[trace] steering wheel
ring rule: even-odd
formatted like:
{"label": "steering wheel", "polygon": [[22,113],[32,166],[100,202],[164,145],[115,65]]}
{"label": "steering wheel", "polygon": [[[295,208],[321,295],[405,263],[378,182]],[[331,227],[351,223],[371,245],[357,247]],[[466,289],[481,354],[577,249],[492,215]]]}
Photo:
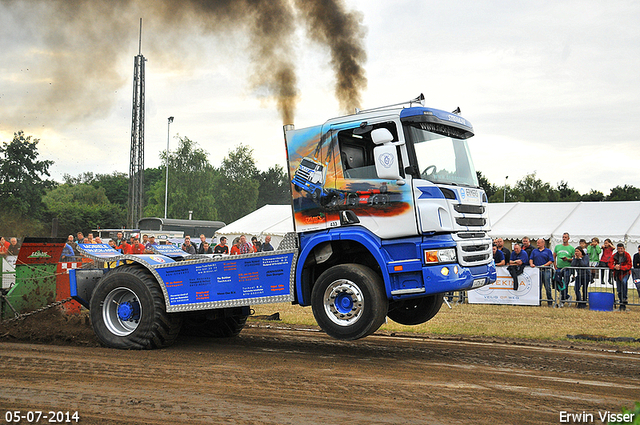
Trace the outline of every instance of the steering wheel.
{"label": "steering wheel", "polygon": [[426,167],[422,173],[421,172],[421,177],[424,178],[434,175],[437,171],[436,165],[431,165],[427,167]]}

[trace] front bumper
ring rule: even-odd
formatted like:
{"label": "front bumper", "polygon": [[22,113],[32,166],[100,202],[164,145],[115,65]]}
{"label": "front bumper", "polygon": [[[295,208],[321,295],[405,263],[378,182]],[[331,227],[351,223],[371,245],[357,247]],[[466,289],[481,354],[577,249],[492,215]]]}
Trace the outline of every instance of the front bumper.
{"label": "front bumper", "polygon": [[464,267],[456,263],[424,266],[417,264],[413,267],[405,261],[402,270],[398,270],[398,264],[390,263],[389,269],[391,281],[391,295],[393,299],[404,299],[446,292],[472,290],[495,282],[497,277],[496,268],[493,260],[488,264],[469,267]]}

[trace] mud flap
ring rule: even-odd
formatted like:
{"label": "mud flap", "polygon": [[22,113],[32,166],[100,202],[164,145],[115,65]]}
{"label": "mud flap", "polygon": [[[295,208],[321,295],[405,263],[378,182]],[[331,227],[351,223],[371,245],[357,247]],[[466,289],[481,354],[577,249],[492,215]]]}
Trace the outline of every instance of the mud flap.
{"label": "mud flap", "polygon": [[70,294],[72,298],[88,309],[90,308],[91,297],[98,282],[104,275],[108,269],[74,269],[69,270]]}

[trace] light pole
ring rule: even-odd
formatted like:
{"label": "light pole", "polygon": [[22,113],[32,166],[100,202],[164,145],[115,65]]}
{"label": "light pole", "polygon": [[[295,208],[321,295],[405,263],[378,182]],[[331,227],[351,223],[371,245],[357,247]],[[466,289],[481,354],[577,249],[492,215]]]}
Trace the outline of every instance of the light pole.
{"label": "light pole", "polygon": [[508,176],[506,176],[505,179],[505,184],[503,194],[503,203],[506,203],[506,192]]}
{"label": "light pole", "polygon": [[167,146],[166,155],[166,168],[165,189],[165,193],[164,216],[165,220],[167,217],[168,195],[168,184],[169,162],[169,152],[170,130],[170,124],[174,121],[174,117],[172,116],[168,118]]}

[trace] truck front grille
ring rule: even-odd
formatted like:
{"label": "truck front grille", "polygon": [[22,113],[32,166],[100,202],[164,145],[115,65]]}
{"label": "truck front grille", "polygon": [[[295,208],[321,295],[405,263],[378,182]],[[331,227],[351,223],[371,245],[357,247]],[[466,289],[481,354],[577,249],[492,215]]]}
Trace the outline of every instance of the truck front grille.
{"label": "truck front grille", "polygon": [[461,239],[456,237],[457,241],[457,252],[459,261],[462,266],[475,266],[488,264],[492,259],[492,242],[491,238],[487,237],[480,239]]}
{"label": "truck front grille", "polygon": [[486,223],[486,219],[484,218],[468,217],[456,217],[456,223],[461,226],[476,226],[481,227],[485,225]]}
{"label": "truck front grille", "polygon": [[295,177],[303,181],[308,181],[309,179],[309,172],[308,172],[302,168],[298,168],[298,170],[296,170]]}
{"label": "truck front grille", "polygon": [[458,204],[454,204],[454,210],[460,213],[467,214],[483,214],[485,211],[485,207],[481,205],[476,205]]}

